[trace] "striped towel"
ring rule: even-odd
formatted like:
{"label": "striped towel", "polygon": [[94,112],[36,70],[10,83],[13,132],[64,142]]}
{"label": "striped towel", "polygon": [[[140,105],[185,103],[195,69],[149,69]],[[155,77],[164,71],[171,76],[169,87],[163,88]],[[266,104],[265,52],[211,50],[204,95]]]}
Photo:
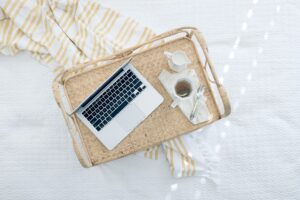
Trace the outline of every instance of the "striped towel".
{"label": "striped towel", "polygon": [[[94,1],[66,0],[0,0],[0,53],[7,55],[14,55],[21,51],[25,51],[43,64],[49,67],[54,73],[58,73],[75,65],[89,60],[110,55],[124,48],[144,42],[155,36],[154,32],[148,28],[140,25],[135,21],[130,18],[122,16],[117,12],[109,8],[104,7]],[[149,148],[141,155],[153,159],[157,159],[161,151],[164,152],[168,161],[173,176],[178,177],[197,175],[213,179],[216,160],[215,154],[202,142],[196,142],[194,136],[199,134],[194,133],[174,139],[154,147]]]}

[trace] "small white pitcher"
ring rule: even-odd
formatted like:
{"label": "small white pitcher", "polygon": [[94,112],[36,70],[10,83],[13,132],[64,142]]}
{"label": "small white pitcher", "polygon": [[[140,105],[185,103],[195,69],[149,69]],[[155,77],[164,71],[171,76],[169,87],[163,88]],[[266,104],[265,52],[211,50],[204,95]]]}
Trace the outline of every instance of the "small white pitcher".
{"label": "small white pitcher", "polygon": [[180,51],[180,50],[172,53],[170,52],[165,51],[164,54],[168,60],[169,67],[173,70],[177,72],[180,72],[187,68],[187,65],[191,63],[186,54],[184,51]]}

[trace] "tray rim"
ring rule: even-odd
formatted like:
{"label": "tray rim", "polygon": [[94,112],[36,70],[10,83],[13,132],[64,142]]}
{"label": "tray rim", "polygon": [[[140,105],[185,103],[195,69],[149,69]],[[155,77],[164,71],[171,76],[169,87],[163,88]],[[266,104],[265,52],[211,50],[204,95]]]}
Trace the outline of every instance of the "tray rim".
{"label": "tray rim", "polygon": [[[61,84],[63,85],[63,89],[66,95],[65,95],[67,99],[69,106],[73,108],[69,98],[69,94],[66,87],[68,81],[75,77],[103,67],[108,67],[113,64],[122,60],[128,59],[129,57],[133,57],[137,55],[142,54],[146,52],[170,43],[185,39],[189,41],[192,45],[195,52],[197,56],[201,70],[205,78],[205,81],[208,87],[210,95],[212,95],[213,104],[217,111],[217,115],[218,117],[213,120],[209,122],[203,123],[205,125],[210,124],[222,118],[223,118],[218,106],[214,93],[211,88],[211,84],[207,72],[202,63],[201,60],[198,49],[195,44],[195,42],[191,39],[191,35],[187,34],[186,36],[176,38],[164,43],[150,47],[138,52],[118,58],[112,59],[112,61],[107,63],[101,64],[96,64],[96,66],[90,68],[89,66],[83,65],[80,67],[75,66],[75,67],[64,71],[60,76]],[[83,140],[80,128],[77,120],[74,116],[70,116],[73,120],[76,128],[81,138],[81,142],[83,143],[86,153],[87,153],[92,165],[107,162],[111,160],[117,159],[130,154],[134,152],[132,152],[119,156],[116,158],[108,159],[103,162],[94,162],[91,160],[90,153],[88,149],[84,140]],[[142,148],[138,148],[133,151],[136,152],[149,147],[150,146],[155,145],[166,140],[162,140],[154,144]],[[187,132],[168,138],[167,140],[174,138],[187,133]],[[189,132],[200,128],[195,126],[195,129],[188,131]],[[176,34],[177,31],[172,31]],[[158,36],[165,35],[162,34]],[[201,46],[201,47],[203,51],[203,47]],[[177,30],[181,29],[176,29]],[[185,32],[187,31],[182,31]],[[207,61],[207,57],[206,58]]]}

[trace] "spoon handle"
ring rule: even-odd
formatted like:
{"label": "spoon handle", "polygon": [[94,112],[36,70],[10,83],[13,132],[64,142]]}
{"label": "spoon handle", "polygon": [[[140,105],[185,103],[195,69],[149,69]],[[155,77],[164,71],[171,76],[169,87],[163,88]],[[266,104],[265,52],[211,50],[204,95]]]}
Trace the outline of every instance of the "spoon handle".
{"label": "spoon handle", "polygon": [[198,105],[199,99],[197,98],[194,106],[192,111],[190,115],[190,120],[193,120],[195,116],[196,109]]}

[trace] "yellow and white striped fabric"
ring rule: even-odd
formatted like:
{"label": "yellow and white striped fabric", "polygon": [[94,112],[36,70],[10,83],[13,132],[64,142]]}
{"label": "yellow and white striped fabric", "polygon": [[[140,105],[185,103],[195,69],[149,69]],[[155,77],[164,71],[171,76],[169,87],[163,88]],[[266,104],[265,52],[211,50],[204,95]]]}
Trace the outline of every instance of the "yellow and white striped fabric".
{"label": "yellow and white striped fabric", "polygon": [[[36,59],[56,73],[69,68],[78,63],[115,53],[123,48],[145,42],[155,35],[149,28],[141,26],[135,21],[130,18],[122,16],[117,12],[111,9],[101,6],[98,2],[92,1],[68,0],[0,0],[0,53],[7,55],[14,55],[20,51],[27,51]],[[187,176],[191,176],[196,174],[203,175],[204,171],[201,162],[193,158],[183,136],[167,142],[162,145],[171,169],[172,174],[177,177]],[[146,158],[157,159],[161,150],[159,145],[146,150],[143,154]]]}

